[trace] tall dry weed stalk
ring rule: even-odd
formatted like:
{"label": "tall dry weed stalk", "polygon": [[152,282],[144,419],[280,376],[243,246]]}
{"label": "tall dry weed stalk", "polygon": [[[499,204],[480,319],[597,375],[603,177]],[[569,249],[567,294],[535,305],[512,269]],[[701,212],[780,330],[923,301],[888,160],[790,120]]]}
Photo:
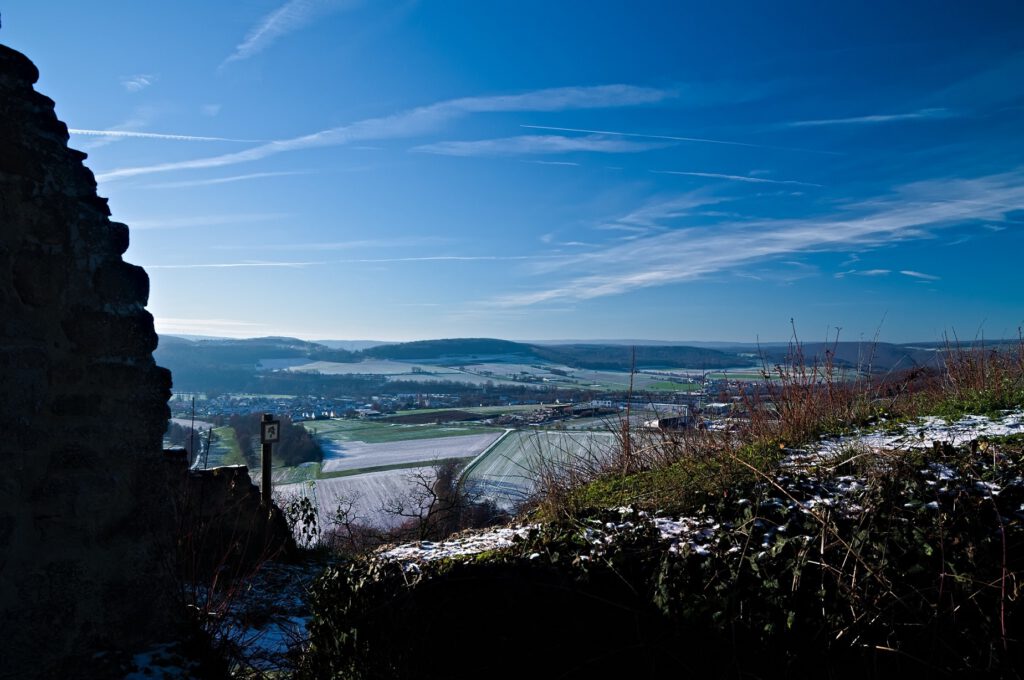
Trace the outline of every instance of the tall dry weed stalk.
{"label": "tall dry weed stalk", "polygon": [[952,339],[946,336],[945,343],[943,380],[937,387],[938,394],[933,398],[946,406],[948,410],[962,410],[984,412],[1018,406],[1024,401],[1024,335],[1019,327],[1016,345],[1006,348],[986,348],[983,340],[965,347],[954,334]]}
{"label": "tall dry weed stalk", "polygon": [[825,432],[842,430],[850,425],[870,418],[879,396],[879,382],[871,377],[871,367],[874,354],[874,343],[861,358],[861,365],[853,367],[841,366],[835,361],[840,332],[830,341],[826,338],[824,356],[808,357],[794,327],[784,362],[770,365],[762,352],[761,374],[764,384],[740,389],[741,400],[748,417],[744,430],[744,439],[756,441],[774,441],[787,444],[798,444]]}
{"label": "tall dry weed stalk", "polygon": [[723,487],[735,478],[733,467],[720,461],[743,459],[743,468],[771,465],[783,448],[799,446],[824,435],[836,434],[877,422],[938,413],[951,418],[968,412],[981,413],[1024,405],[1024,335],[1013,346],[988,349],[951,342],[937,353],[935,366],[918,366],[879,375],[873,366],[878,344],[877,335],[861,349],[856,366],[838,361],[839,333],[826,338],[822,353],[809,356],[794,327],[784,359],[772,364],[762,350],[761,381],[737,385],[738,395],[729,418],[680,430],[639,427],[633,421],[633,391],[631,386],[624,414],[607,428],[616,438],[615,452],[604,457],[587,454],[564,455],[546,459],[539,455],[532,467],[537,494],[534,500],[554,515],[572,515],[578,489],[596,479],[625,479],[643,472],[662,470],[684,461],[689,467],[685,476],[721,474]]}

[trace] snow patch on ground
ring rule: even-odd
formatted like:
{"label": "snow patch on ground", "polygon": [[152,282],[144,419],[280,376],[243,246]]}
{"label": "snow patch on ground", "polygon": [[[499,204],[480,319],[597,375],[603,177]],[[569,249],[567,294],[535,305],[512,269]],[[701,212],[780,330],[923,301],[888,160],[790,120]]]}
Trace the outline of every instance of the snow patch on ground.
{"label": "snow patch on ground", "polygon": [[[314,562],[291,564],[267,561],[250,577],[232,584],[208,599],[205,592],[199,592],[199,602],[207,602],[206,624],[216,644],[224,646],[235,670],[265,672],[287,670],[293,666],[296,653],[308,640],[307,625],[311,619],[308,594],[313,580],[323,571],[324,565]],[[143,675],[132,680],[165,676]]]}
{"label": "snow patch on ground", "polygon": [[193,677],[197,664],[184,658],[179,652],[178,643],[158,643],[132,657],[132,670],[124,676],[124,680],[186,680]]}
{"label": "snow patch on ground", "polygon": [[378,555],[384,560],[412,563],[479,554],[486,551],[511,547],[515,541],[526,538],[531,530],[536,529],[538,525],[522,525],[494,529],[465,537],[436,542],[424,541],[401,545],[382,552]]}
{"label": "snow patch on ground", "polygon": [[[870,432],[825,439],[813,446],[793,451],[783,460],[775,479],[779,485],[792,492],[790,497],[767,498],[760,507],[776,506],[780,511],[814,513],[820,508],[844,514],[857,514],[862,510],[855,500],[865,487],[864,480],[848,475],[803,475],[806,470],[846,460],[853,456],[931,448],[935,442],[962,445],[982,437],[993,437],[1024,433],[1024,410],[1007,411],[998,419],[969,415],[950,423],[936,417],[923,418],[919,423],[907,425],[900,433]],[[584,536],[596,547],[611,545],[617,535],[637,529],[637,522],[652,522],[670,552],[691,551],[698,554],[709,554],[721,530],[733,528],[710,517],[652,517],[629,508],[619,508],[624,521],[584,528]],[[406,569],[416,570],[416,563],[478,554],[482,552],[510,547],[515,540],[525,538],[538,525],[523,525],[492,530],[439,542],[424,542],[401,545],[379,553],[380,559],[401,562]],[[958,477],[953,470],[942,464],[934,463],[920,471],[929,484],[953,481]],[[775,535],[786,533],[786,524],[765,527],[761,549],[768,549]],[[978,491],[987,494],[999,494],[999,486],[986,482],[978,482]],[[751,504],[750,499],[737,499],[736,504]],[[938,511],[938,502],[925,506]]]}

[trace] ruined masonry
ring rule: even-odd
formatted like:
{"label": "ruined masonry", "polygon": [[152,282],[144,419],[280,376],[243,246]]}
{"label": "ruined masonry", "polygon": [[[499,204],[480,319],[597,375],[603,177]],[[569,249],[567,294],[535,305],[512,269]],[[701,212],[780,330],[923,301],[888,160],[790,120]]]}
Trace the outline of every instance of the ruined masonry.
{"label": "ruined masonry", "polygon": [[161,440],[168,416],[170,372],[156,366],[151,354],[158,343],[151,315],[144,309],[150,288],[146,272],[120,258],[128,246],[128,227],[110,220],[107,201],[97,196],[94,175],[83,164],[86,154],[67,148],[68,129],[55,115],[53,101],[33,90],[39,72],[25,56],[0,44],[0,498],[0,677],[80,677],[80,662],[99,650],[130,647],[161,639],[170,629],[172,580],[165,529],[170,503],[161,473]]}

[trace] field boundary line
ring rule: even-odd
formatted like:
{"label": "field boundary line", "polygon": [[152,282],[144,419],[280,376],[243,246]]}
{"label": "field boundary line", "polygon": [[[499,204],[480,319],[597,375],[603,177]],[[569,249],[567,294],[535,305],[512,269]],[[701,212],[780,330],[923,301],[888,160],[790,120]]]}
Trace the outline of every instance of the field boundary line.
{"label": "field boundary line", "polygon": [[460,485],[465,482],[472,471],[489,453],[513,432],[518,430],[514,428],[506,428],[504,432],[479,454],[474,458],[470,462],[463,470],[459,477],[458,482]]}

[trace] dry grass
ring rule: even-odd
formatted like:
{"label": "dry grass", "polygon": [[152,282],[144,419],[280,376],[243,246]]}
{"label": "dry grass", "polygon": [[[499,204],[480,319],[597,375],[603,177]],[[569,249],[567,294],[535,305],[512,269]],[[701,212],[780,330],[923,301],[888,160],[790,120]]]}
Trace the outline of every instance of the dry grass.
{"label": "dry grass", "polygon": [[545,460],[534,470],[538,491],[531,504],[543,518],[571,517],[596,508],[630,504],[651,509],[690,510],[727,493],[738,484],[762,476],[776,465],[788,448],[800,446],[826,435],[833,435],[882,422],[898,422],[930,413],[954,417],[970,412],[983,414],[1024,405],[1024,339],[1009,347],[988,348],[948,343],[942,354],[942,368],[918,368],[882,375],[872,373],[870,350],[860,367],[839,366],[834,360],[837,336],[821,356],[808,357],[795,333],[785,361],[776,365],[762,364],[763,383],[741,388],[731,424],[720,429],[693,428],[672,431],[632,426],[628,411],[613,430],[618,438],[617,455],[603,459],[587,454],[561,456],[562,460]]}

